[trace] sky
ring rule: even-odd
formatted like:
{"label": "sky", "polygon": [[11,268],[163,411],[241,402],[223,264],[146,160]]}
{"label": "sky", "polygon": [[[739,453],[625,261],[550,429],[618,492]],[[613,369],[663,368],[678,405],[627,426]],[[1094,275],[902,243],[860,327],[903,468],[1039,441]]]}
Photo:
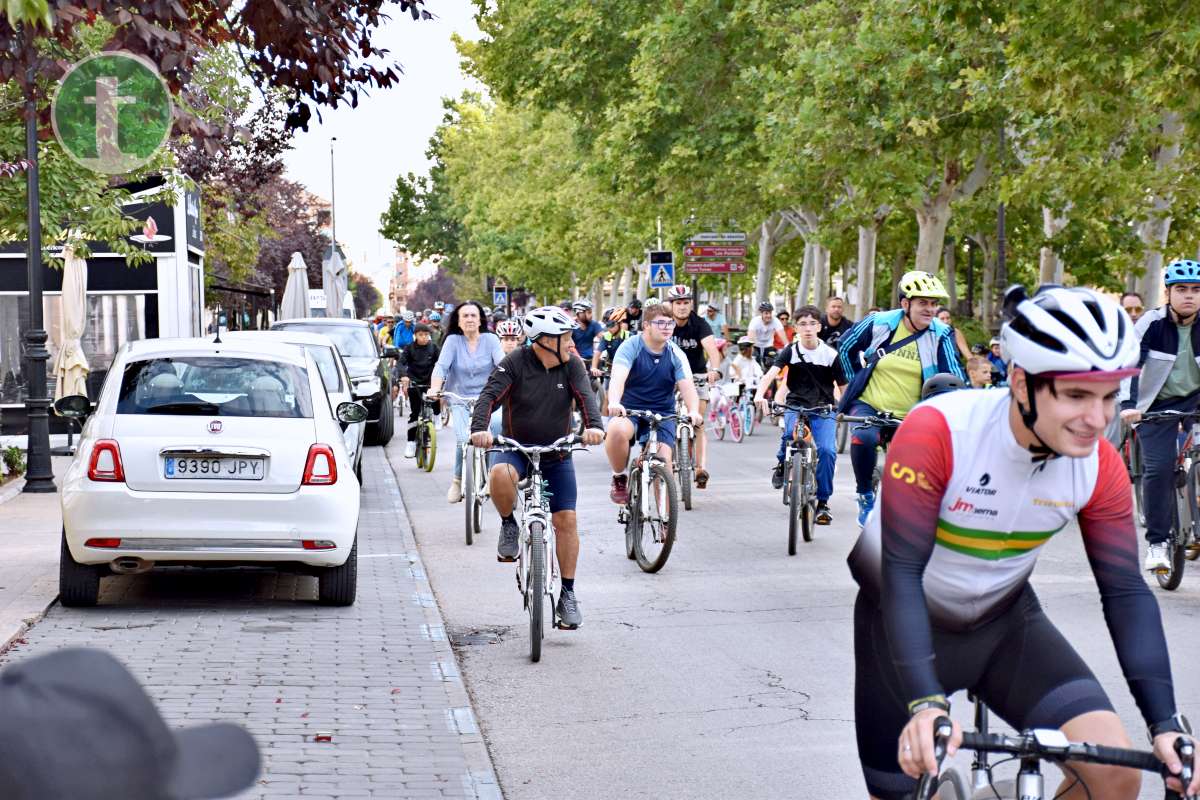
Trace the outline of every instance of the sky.
{"label": "sky", "polygon": [[342,106],[334,110],[321,110],[323,120],[311,122],[307,132],[299,131],[293,138],[293,149],[284,157],[287,175],[321,197],[330,198],[330,139],[335,136],[334,155],[337,236],[355,270],[370,277],[385,294],[394,244],[378,235],[379,217],[386,209],[397,176],[410,172],[426,174],[429,164],[424,155],[427,143],[443,116],[442,97],[456,97],[465,89],[481,90],[477,82],[462,74],[451,37],[452,32],[471,40],[480,36],[473,19],[473,5],[467,0],[439,0],[426,6],[436,14],[435,19],[416,22],[392,4],[385,6],[394,18],[371,38],[375,45],[388,50],[404,70],[396,85],[387,90],[373,89],[368,96],[360,95],[358,108]]}

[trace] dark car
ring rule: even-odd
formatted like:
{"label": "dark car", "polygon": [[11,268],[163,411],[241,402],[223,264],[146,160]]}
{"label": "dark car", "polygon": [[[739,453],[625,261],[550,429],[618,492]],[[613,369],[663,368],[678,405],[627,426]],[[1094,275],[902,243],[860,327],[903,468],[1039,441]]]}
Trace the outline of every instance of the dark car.
{"label": "dark car", "polygon": [[271,330],[290,330],[323,334],[333,341],[344,361],[350,374],[354,399],[368,409],[367,439],[369,444],[386,445],[392,438],[395,424],[391,402],[391,368],[385,359],[395,359],[399,352],[393,347],[380,348],[369,324],[362,320],[326,318],[305,318],[278,321],[271,326]]}

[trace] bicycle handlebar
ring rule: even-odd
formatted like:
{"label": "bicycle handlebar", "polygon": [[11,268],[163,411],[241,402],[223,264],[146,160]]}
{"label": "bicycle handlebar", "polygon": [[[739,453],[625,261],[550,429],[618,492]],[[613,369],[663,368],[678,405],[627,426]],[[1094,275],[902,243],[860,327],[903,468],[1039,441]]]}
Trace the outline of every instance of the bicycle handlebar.
{"label": "bicycle handlebar", "polygon": [[487,452],[519,452],[526,456],[533,455],[543,455],[549,453],[570,452],[587,449],[581,446],[583,441],[579,435],[573,433],[565,436],[548,445],[526,445],[501,435],[494,436],[494,445]]}
{"label": "bicycle handlebar", "polygon": [[675,413],[660,414],[656,412],[638,410],[626,409],[625,416],[632,418],[640,418],[649,420],[656,427],[663,422],[670,421],[690,423],[690,419],[688,416]]}
{"label": "bicycle handlebar", "polygon": [[771,402],[771,409],[773,413],[778,413],[784,411],[792,411],[807,415],[814,415],[828,414],[833,411],[833,406],[829,405],[825,405],[813,407],[807,407],[796,406],[784,403]]}
{"label": "bicycle handlebar", "polygon": [[1200,409],[1192,411],[1162,410],[1151,412],[1144,412],[1140,418],[1139,422],[1153,421],[1171,419],[1200,418]]}
{"label": "bicycle handlebar", "polygon": [[839,415],[838,422],[859,423],[880,427],[897,427],[901,424],[902,420],[885,413],[884,414],[868,416]]}

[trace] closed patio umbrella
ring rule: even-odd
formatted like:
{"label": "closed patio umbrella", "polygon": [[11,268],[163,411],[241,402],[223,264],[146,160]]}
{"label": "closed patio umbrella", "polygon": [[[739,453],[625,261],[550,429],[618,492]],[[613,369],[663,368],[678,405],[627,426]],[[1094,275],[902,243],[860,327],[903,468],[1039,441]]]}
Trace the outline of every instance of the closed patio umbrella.
{"label": "closed patio umbrella", "polygon": [[280,308],[280,319],[304,318],[310,316],[310,310],[308,294],[309,290],[307,272],[307,268],[303,258],[299,252],[293,252],[288,268],[288,276]]}
{"label": "closed patio umbrella", "polygon": [[82,348],[81,341],[86,321],[87,307],[86,298],[87,276],[87,262],[78,256],[73,248],[69,248],[64,253],[65,259],[62,290],[62,341],[53,367],[56,380],[54,400],[71,395],[87,395],[86,379],[90,369]]}
{"label": "closed patio umbrella", "polygon": [[336,246],[332,245],[327,251],[323,260],[322,280],[326,301],[326,316],[336,318],[342,316],[343,299],[347,288],[347,267]]}

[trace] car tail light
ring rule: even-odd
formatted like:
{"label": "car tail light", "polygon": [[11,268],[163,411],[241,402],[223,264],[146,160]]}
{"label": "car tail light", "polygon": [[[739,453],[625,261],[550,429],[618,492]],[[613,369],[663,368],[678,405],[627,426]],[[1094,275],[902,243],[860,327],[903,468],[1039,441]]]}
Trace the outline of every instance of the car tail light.
{"label": "car tail light", "polygon": [[320,550],[335,549],[337,545],[333,542],[328,540],[302,540],[303,549],[308,550]]}
{"label": "car tail light", "polygon": [[85,547],[102,548],[119,548],[121,543],[121,538],[92,538],[85,541]]}
{"label": "car tail light", "polygon": [[88,471],[89,480],[97,482],[125,482],[125,477],[119,447],[117,441],[105,439],[96,442],[91,453]]}
{"label": "car tail light", "polygon": [[337,480],[337,471],[335,455],[331,447],[324,444],[315,444],[310,447],[308,454],[302,481],[302,485],[328,485],[335,484]]}

